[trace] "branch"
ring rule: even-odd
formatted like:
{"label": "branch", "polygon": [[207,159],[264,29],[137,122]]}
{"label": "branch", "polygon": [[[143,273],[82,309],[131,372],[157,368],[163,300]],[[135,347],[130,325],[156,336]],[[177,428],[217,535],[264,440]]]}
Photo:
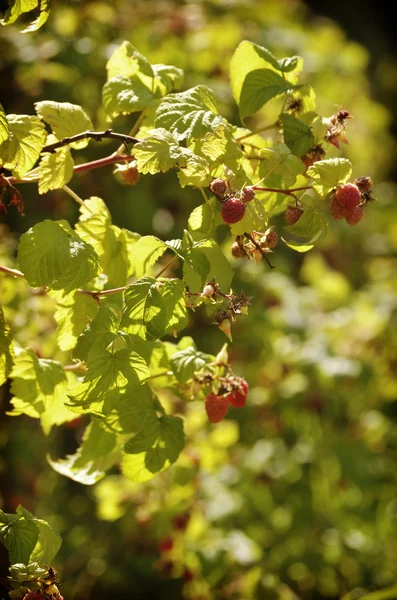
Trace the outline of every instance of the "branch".
{"label": "branch", "polygon": [[294,193],[298,191],[303,191],[308,189],[312,189],[312,186],[306,186],[295,188],[289,189],[285,189],[269,188],[258,186],[253,185],[252,188],[253,189],[257,191],[263,191],[281,193],[288,195],[294,196]]}
{"label": "branch", "polygon": [[110,129],[109,129],[102,132],[88,131],[68,137],[63,138],[62,140],[48,145],[43,147],[41,152],[53,153],[59,148],[70,144],[77,141],[87,138],[93,139],[98,142],[106,138],[121,140],[123,144],[135,144],[141,141],[136,138],[129,135],[114,132]]}
{"label": "branch", "polygon": [[265,259],[271,269],[273,269],[275,268],[270,262],[266,253],[261,247],[255,240],[252,236],[251,234],[245,233],[244,232],[244,236],[252,242],[255,247],[261,254]]}

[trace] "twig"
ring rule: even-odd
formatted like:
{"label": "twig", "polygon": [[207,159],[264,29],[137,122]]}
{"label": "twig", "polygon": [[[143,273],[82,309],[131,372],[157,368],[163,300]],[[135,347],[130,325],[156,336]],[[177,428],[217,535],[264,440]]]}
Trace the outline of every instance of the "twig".
{"label": "twig", "polygon": [[240,142],[245,139],[249,137],[253,136],[265,131],[279,127],[279,121],[277,121],[269,125],[263,127],[254,132],[251,132],[247,134],[245,134],[236,138],[235,139],[236,142]]}
{"label": "twig", "polygon": [[159,278],[167,269],[167,268],[179,257],[175,254],[171,260],[167,263],[155,277],[155,278]]}
{"label": "twig", "polygon": [[312,186],[304,186],[296,188],[288,189],[266,188],[267,187],[257,186],[255,185],[251,188],[257,191],[263,191],[281,193],[294,196],[294,193],[298,191],[302,191],[310,189],[312,189]]}
{"label": "twig", "polygon": [[63,188],[78,204],[86,208],[93,214],[91,210],[85,205],[83,200],[72,190],[66,185],[64,185]]}
{"label": "twig", "polygon": [[0,271],[10,275],[22,278],[24,278],[24,274],[21,271],[3,266],[0,265]]}
{"label": "twig", "polygon": [[248,233],[244,233],[244,236],[252,242],[255,247],[261,254],[265,259],[271,269],[273,269],[275,268],[270,262],[266,253],[261,247],[255,240],[252,236],[252,235]]}
{"label": "twig", "polygon": [[73,143],[86,138],[91,138],[98,142],[107,138],[121,140],[125,144],[137,144],[140,140],[130,135],[114,132],[110,129],[100,132],[88,131],[68,137],[66,137],[59,141],[43,147],[41,153],[54,153],[59,148]]}

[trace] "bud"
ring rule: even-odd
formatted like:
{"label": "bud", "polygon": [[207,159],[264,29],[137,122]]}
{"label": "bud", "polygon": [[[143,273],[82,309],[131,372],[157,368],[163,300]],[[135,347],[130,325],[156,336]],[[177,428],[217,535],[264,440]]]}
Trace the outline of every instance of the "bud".
{"label": "bud", "polygon": [[215,286],[210,283],[209,283],[205,285],[201,294],[203,296],[210,297],[214,295],[215,291]]}
{"label": "bud", "polygon": [[225,343],[220,351],[217,355],[215,361],[217,365],[221,364],[226,365],[224,364],[228,364],[228,355],[227,348],[228,344],[226,343]]}
{"label": "bud", "polygon": [[232,341],[231,328],[231,324],[229,319],[222,319],[224,320],[220,323],[219,328],[229,339],[231,341]]}

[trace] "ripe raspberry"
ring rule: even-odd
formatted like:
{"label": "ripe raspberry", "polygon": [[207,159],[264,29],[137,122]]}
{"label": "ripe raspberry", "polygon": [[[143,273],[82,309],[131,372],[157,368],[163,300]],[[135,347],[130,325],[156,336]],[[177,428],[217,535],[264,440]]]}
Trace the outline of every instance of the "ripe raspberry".
{"label": "ripe raspberry", "polygon": [[348,182],[338,189],[335,194],[335,197],[340,206],[349,210],[354,208],[359,205],[361,201],[361,197],[360,192],[357,186]]}
{"label": "ripe raspberry", "polygon": [[245,213],[245,205],[241,201],[236,198],[232,197],[224,202],[221,209],[221,213],[223,221],[228,224],[233,224],[239,222],[243,217]]}
{"label": "ripe raspberry", "polygon": [[125,170],[121,170],[121,175],[124,182],[129,185],[135,185],[138,183],[140,176],[138,169],[134,166]]}
{"label": "ripe raspberry", "polygon": [[169,538],[165,538],[158,541],[158,548],[160,552],[168,552],[172,550],[174,545],[173,539]]}
{"label": "ripe raspberry", "polygon": [[366,176],[362,176],[357,178],[356,178],[354,183],[358,188],[361,193],[365,193],[369,194],[372,190],[372,181],[370,177]]}
{"label": "ripe raspberry", "polygon": [[230,393],[227,397],[228,402],[235,407],[242,407],[246,404],[249,388],[248,383],[243,379],[239,379],[239,388]]}
{"label": "ripe raspberry", "polygon": [[273,248],[278,244],[279,238],[277,232],[271,229],[266,235],[266,239],[265,243],[268,248]]}
{"label": "ripe raspberry", "polygon": [[186,530],[188,524],[190,519],[190,515],[188,513],[184,513],[184,514],[177,515],[173,518],[172,522],[173,528],[182,531]]}
{"label": "ripe raspberry", "polygon": [[255,191],[251,188],[253,187],[245,186],[244,186],[241,191],[242,192],[241,199],[244,202],[248,202],[253,200],[255,196]]}
{"label": "ripe raspberry", "polygon": [[340,205],[336,199],[335,195],[331,200],[330,206],[330,210],[332,217],[336,220],[342,220],[344,217],[345,219],[346,209]]}
{"label": "ripe raspberry", "polygon": [[212,181],[209,187],[211,192],[216,196],[222,198],[225,194],[227,190],[227,182],[219,178]]}
{"label": "ripe raspberry", "polygon": [[234,242],[231,247],[231,252],[234,258],[242,258],[247,257],[247,254],[245,250],[238,242]]}
{"label": "ripe raspberry", "polygon": [[298,206],[290,205],[289,205],[286,210],[285,215],[285,219],[288,225],[292,225],[296,223],[301,217],[304,211],[300,208]]}
{"label": "ripe raspberry", "polygon": [[22,600],[45,600],[44,596],[39,592],[31,591],[29,591],[23,598]]}
{"label": "ripe raspberry", "polygon": [[363,206],[358,206],[351,209],[353,210],[346,211],[345,217],[347,222],[351,225],[355,225],[356,224],[362,219],[363,215]]}
{"label": "ripe raspberry", "polygon": [[217,423],[221,421],[226,415],[228,411],[229,407],[229,401],[226,396],[218,396],[213,393],[209,393],[206,397],[205,402],[205,407],[209,420],[213,423]]}

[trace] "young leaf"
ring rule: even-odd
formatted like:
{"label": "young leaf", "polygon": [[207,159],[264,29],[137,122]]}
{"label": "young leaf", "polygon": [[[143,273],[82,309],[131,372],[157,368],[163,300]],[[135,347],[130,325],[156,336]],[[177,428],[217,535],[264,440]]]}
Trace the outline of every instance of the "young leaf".
{"label": "young leaf", "polygon": [[176,377],[180,383],[185,383],[192,379],[194,373],[200,370],[207,364],[213,361],[214,357],[199,351],[193,347],[189,347],[184,350],[177,352],[172,356],[170,361],[171,367]]}
{"label": "young leaf", "polygon": [[43,286],[47,285],[56,290],[63,290],[68,293],[91,281],[99,272],[100,266],[98,257],[93,248],[82,240],[70,227],[66,221],[57,221],[45,220],[31,228],[21,236],[18,251],[18,258],[19,264],[27,280],[32,287]]}
{"label": "young leaf", "polygon": [[310,128],[304,123],[302,121],[287,113],[282,113],[280,118],[283,125],[284,141],[293,154],[300,157],[304,155],[308,150],[314,146],[314,137]]}
{"label": "young leaf", "polygon": [[228,164],[240,159],[243,155],[240,145],[235,140],[232,135],[230,128],[224,123],[222,123],[212,132],[208,132],[200,142],[200,151],[213,162],[222,162]]}
{"label": "young leaf", "polygon": [[11,371],[13,363],[14,353],[13,345],[13,340],[10,329],[5,321],[2,307],[0,305],[0,386],[6,381]]}
{"label": "young leaf", "polygon": [[6,140],[8,139],[9,135],[9,128],[6,116],[3,108],[1,104],[0,105],[0,145]]}
{"label": "young leaf", "polygon": [[210,166],[207,160],[204,158],[195,154],[188,149],[184,149],[184,157],[187,163],[185,167],[181,167],[178,173],[178,177],[182,188],[188,185],[199,187],[207,187],[213,178],[210,171]]}
{"label": "young leaf", "polygon": [[[51,101],[44,101],[35,103],[35,108],[37,113],[40,118],[51,126],[53,133],[58,140],[78,134],[93,129],[93,125],[90,119],[81,106],[72,104],[65,102],[63,103]],[[86,147],[89,143],[89,139],[82,139],[69,145],[74,148],[79,149]]]}
{"label": "young leaf", "polygon": [[98,311],[98,304],[92,296],[78,293],[71,295],[63,295],[62,292],[57,292],[55,297],[57,302],[56,310],[54,316],[58,326],[56,335],[59,346],[63,351],[70,350],[75,347],[79,336],[86,328],[89,322],[93,320]]}
{"label": "young leaf", "polygon": [[26,115],[15,115],[11,114],[7,116],[7,121],[9,128],[9,136],[0,146],[0,166],[12,171],[14,176],[21,177],[31,169],[39,157],[42,148],[46,140],[47,136],[44,125],[38,117]]}
{"label": "young leaf", "polygon": [[165,172],[177,165],[182,167],[187,165],[184,157],[183,148],[180,147],[178,142],[171,133],[162,128],[147,131],[147,137],[134,146],[134,156],[137,162],[139,172],[144,174],[149,173],[154,174],[160,172]]}
{"label": "young leaf", "polygon": [[109,79],[119,75],[126,77],[131,77],[138,74],[152,78],[154,75],[153,69],[148,60],[128,41],[124,41],[119,47],[115,49],[108,61],[106,67]]}
{"label": "young leaf", "polygon": [[254,115],[257,112],[270,100],[284,93],[292,91],[294,86],[273,70],[269,69],[258,69],[249,72],[246,76],[240,92],[239,107],[240,117],[243,122],[246,117]]}
{"label": "young leaf", "polygon": [[184,74],[183,70],[173,65],[156,64],[152,66],[155,77],[155,92],[159,93],[162,97],[174,90],[179,90],[181,87],[183,82]]}
{"label": "young leaf", "polygon": [[[301,159],[294,155],[285,143],[275,144],[273,148],[264,148],[259,151],[258,155],[263,159],[260,172],[264,174],[270,171],[273,176],[277,174],[281,175],[281,182],[284,187],[290,187],[294,184],[298,175],[304,172],[305,167]],[[277,187],[268,183],[268,179],[262,184],[266,187]]]}
{"label": "young leaf", "polygon": [[69,147],[63,147],[52,153],[43,154],[39,166],[40,179],[39,180],[39,194],[43,194],[50,190],[59,189],[63,187],[72,177],[74,164]]}
{"label": "young leaf", "polygon": [[144,108],[153,106],[157,103],[154,95],[150,88],[136,75],[129,77],[118,75],[108,80],[103,87],[102,96],[105,111],[109,119],[114,118],[122,114],[129,114],[142,111]]}
{"label": "young leaf", "polygon": [[135,482],[142,482],[152,478],[154,474],[168,468],[171,464],[175,462],[184,447],[184,442],[183,421],[178,417],[167,416],[165,415],[159,418],[153,419],[147,425],[143,431],[126,444],[122,456],[122,461],[121,465],[123,474],[129,479]]}
{"label": "young leaf", "polygon": [[146,274],[157,261],[164,253],[168,246],[161,240],[153,236],[143,236],[136,242],[132,248],[130,257],[135,267],[135,274],[137,278],[139,278]]}
{"label": "young leaf", "polygon": [[206,132],[211,131],[224,122],[223,118],[218,115],[215,95],[210,89],[203,85],[199,85],[184,92],[167,95],[161,102],[156,111],[155,126],[161,128],[163,127],[171,132],[178,141],[191,138],[202,138]]}
{"label": "young leaf", "polygon": [[338,185],[346,182],[350,179],[352,171],[352,166],[349,160],[342,158],[335,158],[319,161],[309,168],[306,174],[314,180],[313,187],[320,196],[324,197],[333,189]]}
{"label": "young leaf", "polygon": [[61,364],[55,361],[46,359],[38,359],[34,351],[29,348],[22,351],[16,356],[14,365],[10,376],[13,380],[11,387],[13,411],[8,414],[14,416],[25,414],[33,418],[39,418],[45,435],[49,433],[53,425],[59,425],[76,417],[64,404],[68,401],[67,392],[68,384],[65,372]]}

